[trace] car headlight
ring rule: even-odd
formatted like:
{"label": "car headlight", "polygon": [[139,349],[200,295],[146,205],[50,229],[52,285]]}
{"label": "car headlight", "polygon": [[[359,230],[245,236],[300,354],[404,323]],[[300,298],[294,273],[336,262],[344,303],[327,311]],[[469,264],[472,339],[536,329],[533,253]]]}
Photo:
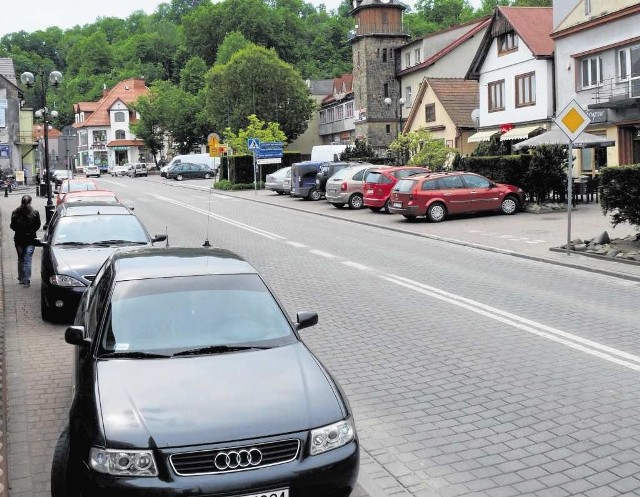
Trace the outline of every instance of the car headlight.
{"label": "car headlight", "polygon": [[312,430],[311,433],[311,443],[310,454],[315,455],[344,446],[355,439],[355,428],[351,419],[347,419],[327,426]]}
{"label": "car headlight", "polygon": [[65,287],[81,287],[86,286],[84,283],[72,277],[67,275],[55,274],[50,277],[49,280],[50,284]]}
{"label": "car headlight", "polygon": [[90,449],[90,467],[94,470],[101,473],[120,476],[157,476],[158,472],[152,452],[149,450],[133,450],[103,449],[94,447]]}

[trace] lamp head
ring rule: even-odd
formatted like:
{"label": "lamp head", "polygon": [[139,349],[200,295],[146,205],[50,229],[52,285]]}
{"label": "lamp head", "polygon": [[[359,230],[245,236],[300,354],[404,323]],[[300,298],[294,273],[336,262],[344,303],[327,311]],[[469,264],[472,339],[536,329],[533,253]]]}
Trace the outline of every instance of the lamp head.
{"label": "lamp head", "polygon": [[388,106],[390,106],[392,102],[391,98],[390,97],[386,97],[384,100],[384,103]]}
{"label": "lamp head", "polygon": [[54,86],[58,86],[58,84],[62,81],[63,77],[61,73],[58,71],[52,71],[49,75],[49,79],[50,83]]}
{"label": "lamp head", "polygon": [[398,101],[398,103],[401,107],[402,106],[405,104],[405,100],[404,98],[400,98]]}
{"label": "lamp head", "polygon": [[43,111],[44,110],[40,109],[36,111],[35,111],[34,115],[36,116],[34,117],[41,118],[43,115]]}
{"label": "lamp head", "polygon": [[53,110],[50,112],[50,116],[54,118],[58,117],[59,113],[57,112],[59,111]]}

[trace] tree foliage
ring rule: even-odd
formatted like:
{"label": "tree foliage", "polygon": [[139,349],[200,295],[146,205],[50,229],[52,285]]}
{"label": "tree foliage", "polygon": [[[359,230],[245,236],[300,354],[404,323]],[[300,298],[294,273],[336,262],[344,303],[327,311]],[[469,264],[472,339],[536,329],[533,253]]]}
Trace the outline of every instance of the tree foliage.
{"label": "tree foliage", "polygon": [[361,160],[365,161],[369,159],[377,158],[375,151],[365,140],[356,139],[353,146],[347,146],[344,151],[340,155],[340,160],[342,161]]}
{"label": "tree foliage", "polygon": [[248,143],[248,138],[256,138],[263,142],[284,142],[288,139],[277,123],[273,122],[267,122],[260,119],[254,114],[248,116],[248,123],[246,127],[235,132],[230,128],[226,128],[223,133],[224,142],[232,148],[234,155],[244,155],[249,154]]}
{"label": "tree foliage", "polygon": [[429,167],[433,171],[445,169],[454,157],[456,151],[446,146],[442,139],[435,139],[430,132],[424,129],[421,129],[400,135],[389,145],[389,151],[392,155],[399,165],[417,165]]}

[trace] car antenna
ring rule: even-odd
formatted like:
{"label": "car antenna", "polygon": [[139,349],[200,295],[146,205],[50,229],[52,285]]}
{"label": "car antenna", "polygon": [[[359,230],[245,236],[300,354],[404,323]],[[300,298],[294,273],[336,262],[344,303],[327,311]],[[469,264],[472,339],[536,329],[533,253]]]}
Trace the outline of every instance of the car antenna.
{"label": "car antenna", "polygon": [[206,238],[202,246],[205,247],[210,247],[211,245],[209,241],[209,234],[210,212],[210,206],[211,202],[212,186],[210,186],[209,191],[208,207],[207,216]]}

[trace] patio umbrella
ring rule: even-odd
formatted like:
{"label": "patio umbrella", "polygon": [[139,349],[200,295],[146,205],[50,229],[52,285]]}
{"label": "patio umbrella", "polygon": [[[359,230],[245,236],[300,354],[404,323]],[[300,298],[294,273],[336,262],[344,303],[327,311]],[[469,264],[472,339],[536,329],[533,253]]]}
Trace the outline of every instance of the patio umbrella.
{"label": "patio umbrella", "polygon": [[[524,148],[530,148],[545,145],[569,145],[569,138],[559,129],[554,129],[546,132],[523,141],[513,146],[513,150],[520,150]],[[573,143],[573,148],[583,148],[604,147],[615,146],[615,141],[599,136],[584,132],[583,131]]]}

